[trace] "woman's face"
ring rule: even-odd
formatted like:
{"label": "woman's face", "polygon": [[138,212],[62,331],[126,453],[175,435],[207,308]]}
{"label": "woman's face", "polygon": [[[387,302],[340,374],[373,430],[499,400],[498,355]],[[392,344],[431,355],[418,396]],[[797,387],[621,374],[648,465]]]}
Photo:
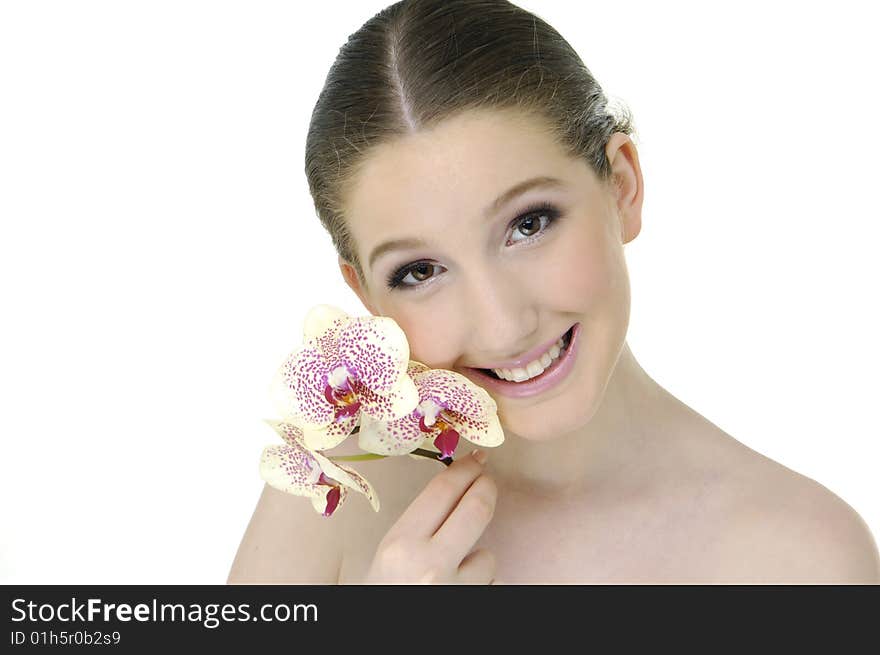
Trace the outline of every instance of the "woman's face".
{"label": "woman's face", "polygon": [[[622,245],[638,235],[643,188],[636,150],[626,135],[614,134],[607,147],[617,186],[603,186],[585,161],[569,158],[535,120],[514,113],[470,113],[374,149],[344,200],[350,228],[365,273],[363,287],[349,264],[339,261],[345,278],[371,313],[393,317],[408,336],[412,358],[432,367],[456,370],[486,388],[495,400],[504,429],[531,440],[552,439],[586,424],[597,409],[625,341],[630,312],[630,291]],[[545,181],[511,197],[506,192],[534,179]],[[554,351],[554,343],[562,337],[564,349]],[[489,368],[514,381],[496,378]]]}

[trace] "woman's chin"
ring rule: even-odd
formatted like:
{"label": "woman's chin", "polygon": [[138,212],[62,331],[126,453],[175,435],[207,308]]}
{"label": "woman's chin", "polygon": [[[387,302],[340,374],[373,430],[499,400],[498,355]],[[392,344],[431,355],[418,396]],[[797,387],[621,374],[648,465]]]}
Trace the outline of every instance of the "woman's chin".
{"label": "woman's chin", "polygon": [[563,415],[561,413],[537,412],[530,414],[526,412],[505,412],[499,408],[499,419],[506,435],[514,435],[520,439],[535,442],[549,442],[563,437],[572,433],[585,426],[592,416],[592,411],[587,417],[578,411]]}
{"label": "woman's chin", "polygon": [[592,420],[601,402],[601,397],[597,398],[593,390],[593,385],[581,375],[575,375],[564,388],[560,389],[561,393],[541,402],[532,403],[528,406],[522,406],[518,400],[495,396],[499,419],[505,432],[526,440],[536,442],[549,442],[581,430]]}

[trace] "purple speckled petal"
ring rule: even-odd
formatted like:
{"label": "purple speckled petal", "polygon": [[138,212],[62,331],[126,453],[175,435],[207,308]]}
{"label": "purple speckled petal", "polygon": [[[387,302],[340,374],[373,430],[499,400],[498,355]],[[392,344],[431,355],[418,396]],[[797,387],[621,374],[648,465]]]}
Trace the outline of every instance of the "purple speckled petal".
{"label": "purple speckled petal", "polygon": [[419,404],[419,392],[414,382],[408,375],[404,374],[399,380],[398,385],[386,394],[379,394],[364,385],[358,380],[353,381],[352,387],[360,403],[361,415],[368,415],[375,420],[386,421],[392,421],[407,415]]}
{"label": "purple speckled petal", "polygon": [[335,407],[329,403],[324,393],[327,383],[327,375],[339,364],[326,358],[314,348],[304,347],[290,354],[281,366],[273,379],[270,391],[272,400],[282,417],[315,427],[327,425],[335,420]]}
{"label": "purple speckled petal", "polygon": [[339,468],[347,473],[351,481],[348,485],[351,488],[360,490],[367,498],[374,510],[378,512],[380,508],[380,503],[377,495],[371,484],[358,472],[346,466],[339,466]]}
{"label": "purple speckled petal", "polygon": [[337,420],[330,424],[321,428],[303,427],[303,437],[304,444],[310,451],[320,451],[332,449],[339,445],[347,438],[358,423],[359,415],[338,415]]}
{"label": "purple speckled petal", "polygon": [[485,389],[477,385],[461,374],[445,369],[430,369],[414,375],[414,379],[422,402],[430,400],[446,409],[442,413],[444,417],[452,419],[453,426],[459,433],[461,437],[481,446],[492,447],[500,445],[505,440],[497,415],[497,405]]}
{"label": "purple speckled petal", "polygon": [[431,400],[442,407],[475,420],[486,420],[498,410],[495,402],[485,389],[477,385],[464,376],[453,371],[444,369],[432,369],[415,375],[414,380],[418,389],[420,401]]}
{"label": "purple speckled petal", "polygon": [[339,359],[339,341],[342,330],[352,318],[345,311],[330,305],[317,305],[310,310],[305,319],[303,328],[304,344],[320,352],[325,358],[333,360]]}
{"label": "purple speckled petal", "polygon": [[[274,419],[263,420],[284,439],[285,445],[267,446],[262,453],[260,467],[260,475],[270,486],[290,494],[311,498],[314,509],[320,514],[327,516],[331,515],[341,507],[347,494],[346,487],[354,489],[367,496],[371,504],[378,512],[378,499],[370,484],[356,472],[350,469],[340,467],[319,453],[308,450],[304,445],[305,434],[299,427],[288,422]],[[321,483],[322,477],[334,479],[338,483],[340,496],[337,504],[330,514],[326,513],[330,499],[327,495],[334,487]]]}
{"label": "purple speckled petal", "polygon": [[409,360],[407,368],[407,373],[412,379],[419,374],[430,370],[430,367],[422,363],[415,360]]}
{"label": "purple speckled petal", "polygon": [[458,432],[461,437],[477,445],[485,447],[496,447],[503,443],[504,439],[504,433],[497,415],[492,416],[487,420],[483,421],[471,419],[458,414],[452,413],[452,425]]}
{"label": "purple speckled petal", "polygon": [[361,426],[358,435],[358,444],[361,450],[371,453],[389,456],[393,456],[407,454],[420,447],[430,434],[419,430],[419,417],[413,412],[408,415],[397,420],[388,422],[374,420],[368,415],[364,414],[361,418]]}
{"label": "purple speckled petal", "polygon": [[265,447],[261,455],[260,466],[260,477],[271,486],[281,491],[294,495],[310,497],[322,496],[323,492],[316,483],[321,471],[318,463],[313,456],[304,449],[297,446],[283,445],[274,445]]}
{"label": "purple speckled petal", "polygon": [[287,445],[299,450],[307,450],[304,441],[302,429],[296,424],[281,420],[275,419],[264,419],[264,422],[276,432],[284,440]]}
{"label": "purple speckled petal", "polygon": [[320,454],[316,452],[315,456],[325,474],[343,484],[343,488],[347,487],[365,495],[376,513],[379,511],[380,505],[378,497],[372,485],[358,472],[346,466],[338,465]]}
{"label": "purple speckled petal", "polygon": [[392,318],[371,316],[351,318],[342,330],[339,340],[339,354],[341,359],[360,382],[377,394],[387,394],[400,384],[401,377],[405,376],[409,359],[409,346],[404,332]]}

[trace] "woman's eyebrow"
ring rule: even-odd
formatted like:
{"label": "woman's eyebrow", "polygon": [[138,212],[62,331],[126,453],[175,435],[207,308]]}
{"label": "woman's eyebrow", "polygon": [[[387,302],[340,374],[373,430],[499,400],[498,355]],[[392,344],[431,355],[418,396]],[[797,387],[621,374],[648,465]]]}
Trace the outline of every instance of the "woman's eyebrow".
{"label": "woman's eyebrow", "polygon": [[[515,198],[534,188],[541,187],[556,187],[563,186],[564,182],[559,178],[544,176],[539,176],[519,183],[509,189],[496,198],[483,212],[483,217],[488,218],[498,212],[502,207]],[[371,269],[376,260],[383,255],[394,250],[419,248],[428,245],[423,239],[412,237],[391,240],[384,242],[372,250],[368,260]]]}
{"label": "woman's eyebrow", "polygon": [[540,176],[523,181],[517,184],[506,191],[493,201],[483,212],[484,217],[487,218],[496,213],[505,205],[516,197],[533,188],[540,187],[557,187],[564,186],[564,182],[559,178],[544,176]]}
{"label": "woman's eyebrow", "polygon": [[428,245],[424,240],[417,238],[403,238],[394,240],[387,241],[374,248],[369,258],[369,267],[372,268],[376,259],[391,251],[401,249],[412,249]]}

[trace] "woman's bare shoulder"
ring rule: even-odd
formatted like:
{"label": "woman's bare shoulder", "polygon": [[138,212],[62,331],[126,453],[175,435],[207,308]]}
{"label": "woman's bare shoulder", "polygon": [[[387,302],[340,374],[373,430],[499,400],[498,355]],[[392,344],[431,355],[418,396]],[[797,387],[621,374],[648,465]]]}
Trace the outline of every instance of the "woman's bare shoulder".
{"label": "woman's bare shoulder", "polygon": [[238,548],[227,579],[228,584],[332,584],[337,581],[342,551],[344,519],[319,515],[308,498],[292,495],[265,484]]}
{"label": "woman's bare shoulder", "polygon": [[860,515],[845,501],[822,484],[736,442],[740,453],[736,460],[736,470],[729,475],[731,496],[736,498],[728,521],[724,545],[729,572],[743,582],[791,584],[880,584],[880,556],[871,531]]}
{"label": "woman's bare shoulder", "polygon": [[[378,542],[420,487],[421,482],[443,465],[407,457],[392,457],[379,460],[336,462],[360,473],[371,483],[380,500],[380,511],[375,513],[365,496],[349,489],[344,501],[329,518],[319,515],[308,498],[288,494],[265,485],[240,543],[227,579],[230,584],[284,583],[289,584],[333,584],[339,581],[345,557],[364,558],[370,556]],[[357,447],[357,439],[349,439],[338,447],[323,453],[332,457],[364,454]]]}

